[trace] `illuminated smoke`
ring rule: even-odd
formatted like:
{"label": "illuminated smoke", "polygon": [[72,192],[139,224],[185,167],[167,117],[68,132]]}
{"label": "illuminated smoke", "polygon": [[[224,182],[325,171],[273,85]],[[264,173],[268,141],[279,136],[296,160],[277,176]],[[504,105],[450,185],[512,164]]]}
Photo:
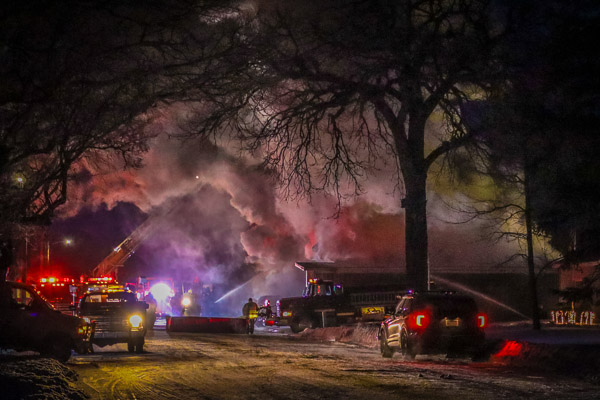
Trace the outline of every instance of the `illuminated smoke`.
{"label": "illuminated smoke", "polygon": [[[335,200],[318,194],[310,202],[287,202],[278,198],[268,173],[257,166],[253,161],[234,158],[225,148],[198,141],[179,142],[160,135],[145,158],[145,167],[137,171],[97,175],[81,169],[79,184],[72,188],[73,197],[63,211],[65,216],[75,215],[83,206],[100,209],[104,203],[110,208],[121,202],[133,203],[148,214],[159,208],[175,205],[176,210],[141,247],[121,273],[152,276],[168,276],[175,280],[213,283],[222,288],[219,297],[247,281],[251,282],[221,301],[231,315],[238,315],[240,306],[250,297],[257,298],[263,295],[298,295],[303,285],[304,274],[293,267],[295,261],[310,259],[328,261],[351,259],[367,260],[375,264],[403,265],[404,243],[404,217],[399,206],[401,193],[392,191],[394,182],[388,173],[371,178],[365,183],[366,195],[344,203],[339,218],[331,218],[335,211]],[[497,247],[480,241],[480,224],[450,225],[443,223],[449,211],[433,196],[429,197],[431,265],[448,264],[474,265],[502,260],[508,249],[502,248],[499,255],[491,257]],[[118,244],[124,237],[114,237],[114,245]],[[261,279],[251,279],[259,273]]]}

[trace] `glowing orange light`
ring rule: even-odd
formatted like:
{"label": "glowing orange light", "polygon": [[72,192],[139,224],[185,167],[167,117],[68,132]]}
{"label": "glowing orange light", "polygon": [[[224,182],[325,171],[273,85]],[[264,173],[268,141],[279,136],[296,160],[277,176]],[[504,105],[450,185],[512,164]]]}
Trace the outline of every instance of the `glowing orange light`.
{"label": "glowing orange light", "polygon": [[47,280],[51,283],[55,282],[56,280],[56,278],[52,277]]}

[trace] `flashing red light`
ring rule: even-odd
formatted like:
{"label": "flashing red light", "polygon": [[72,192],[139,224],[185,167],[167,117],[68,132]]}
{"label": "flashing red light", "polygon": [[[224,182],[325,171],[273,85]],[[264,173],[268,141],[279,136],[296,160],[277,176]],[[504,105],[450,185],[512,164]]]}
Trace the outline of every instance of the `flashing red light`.
{"label": "flashing red light", "polygon": [[431,314],[429,310],[419,310],[421,311],[416,311],[408,315],[408,325],[410,329],[419,331],[423,330],[427,328],[431,321]]}
{"label": "flashing red light", "polygon": [[521,343],[514,341],[506,341],[503,347],[499,352],[495,354],[495,357],[517,357],[521,354],[523,346]]}
{"label": "flashing red light", "polygon": [[478,315],[477,313],[477,326],[480,328],[485,328],[487,325],[488,320],[487,315],[483,313],[479,313]]}

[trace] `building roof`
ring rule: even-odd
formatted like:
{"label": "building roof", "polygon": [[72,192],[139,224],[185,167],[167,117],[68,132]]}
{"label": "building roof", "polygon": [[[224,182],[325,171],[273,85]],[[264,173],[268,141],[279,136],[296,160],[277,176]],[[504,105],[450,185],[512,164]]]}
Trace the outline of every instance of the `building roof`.
{"label": "building roof", "polygon": [[366,263],[354,262],[327,262],[305,261],[299,261],[294,264],[297,268],[303,271],[319,272],[324,273],[355,273],[359,274],[370,273],[405,273],[405,268],[398,265],[375,265]]}

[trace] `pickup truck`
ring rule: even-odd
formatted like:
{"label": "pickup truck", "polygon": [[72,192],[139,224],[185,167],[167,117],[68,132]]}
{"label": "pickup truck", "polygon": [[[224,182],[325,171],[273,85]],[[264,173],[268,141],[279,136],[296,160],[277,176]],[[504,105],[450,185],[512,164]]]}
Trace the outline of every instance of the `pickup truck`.
{"label": "pickup truck", "polygon": [[125,290],[104,290],[87,293],[80,300],[77,311],[78,315],[94,325],[94,331],[92,343],[101,347],[118,343],[127,343],[129,352],[142,353],[145,342],[146,327],[146,311],[149,307],[146,302],[137,300],[135,293]]}
{"label": "pickup truck", "polygon": [[335,326],[348,323],[375,321],[379,322],[385,319],[386,314],[393,312],[398,297],[406,292],[405,288],[391,287],[371,287],[355,288],[345,291],[342,285],[329,281],[317,279],[310,279],[301,297],[283,298],[277,302],[277,325],[282,326],[290,326],[291,330],[296,333],[308,328]]}
{"label": "pickup truck", "polygon": [[65,363],[70,358],[72,349],[81,354],[88,352],[93,329],[91,324],[80,318],[64,314],[57,310],[31,286],[21,283],[8,281],[0,283],[0,347],[12,349],[18,351],[35,351]]}

